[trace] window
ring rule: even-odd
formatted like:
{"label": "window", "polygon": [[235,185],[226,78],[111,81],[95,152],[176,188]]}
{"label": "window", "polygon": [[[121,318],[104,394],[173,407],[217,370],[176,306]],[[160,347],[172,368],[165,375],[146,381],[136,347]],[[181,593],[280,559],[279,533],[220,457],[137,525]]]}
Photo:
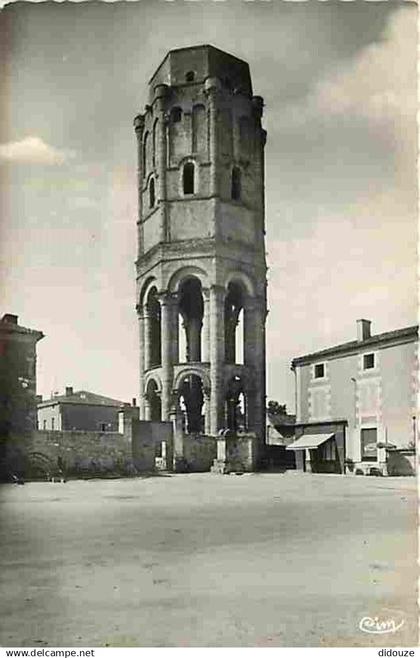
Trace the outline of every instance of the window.
{"label": "window", "polygon": [[189,162],[184,165],[183,174],[183,194],[194,194],[194,163]]}
{"label": "window", "polygon": [[47,428],[47,422],[44,418],[43,423],[43,430],[46,430]]}
{"label": "window", "polygon": [[153,208],[155,204],[155,183],[154,178],[151,178],[149,185],[149,208]]}
{"label": "window", "polygon": [[370,428],[368,429],[361,429],[361,457],[362,461],[374,462],[377,461],[377,428]]}
{"label": "window", "polygon": [[182,111],[180,107],[174,107],[171,111],[171,119],[172,123],[176,123],[181,121],[182,117]]}
{"label": "window", "polygon": [[53,417],[51,420],[51,429],[54,430],[55,428],[55,420]]}
{"label": "window", "polygon": [[195,77],[195,75],[194,71],[188,71],[185,76],[186,81],[189,82],[193,82]]}
{"label": "window", "polygon": [[316,364],[314,367],[314,378],[318,379],[319,378],[323,378],[325,375],[325,364],[323,363],[319,364]]}
{"label": "window", "polygon": [[363,369],[365,370],[375,368],[375,355],[374,353],[370,353],[368,354],[364,354],[363,357]]}
{"label": "window", "polygon": [[233,167],[232,171],[231,186],[231,198],[234,200],[239,200],[241,196],[241,170],[237,167]]}
{"label": "window", "polygon": [[101,431],[104,432],[106,431],[107,427],[105,423],[102,423],[101,426]]}

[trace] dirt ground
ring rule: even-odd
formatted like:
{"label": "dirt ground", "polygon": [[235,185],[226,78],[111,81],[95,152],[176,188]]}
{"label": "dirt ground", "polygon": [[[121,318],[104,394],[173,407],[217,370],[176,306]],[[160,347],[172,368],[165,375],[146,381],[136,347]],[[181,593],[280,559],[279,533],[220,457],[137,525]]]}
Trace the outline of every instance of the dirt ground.
{"label": "dirt ground", "polygon": [[[288,473],[234,475],[188,474],[137,479],[76,481],[64,483],[28,483],[23,486],[7,485],[0,486],[0,557],[1,563],[0,646],[240,646],[416,646],[417,640],[416,581],[416,483],[414,478],[378,478]],[[404,624],[394,633],[376,634],[363,632],[358,625],[365,616]]]}

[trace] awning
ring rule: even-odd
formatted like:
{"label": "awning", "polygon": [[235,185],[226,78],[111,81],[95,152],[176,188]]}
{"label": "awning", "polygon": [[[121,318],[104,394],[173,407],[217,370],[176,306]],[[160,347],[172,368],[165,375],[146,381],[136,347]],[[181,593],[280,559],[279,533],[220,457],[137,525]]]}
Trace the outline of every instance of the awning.
{"label": "awning", "polygon": [[297,440],[286,447],[286,450],[296,450],[313,449],[319,447],[323,443],[334,436],[334,433],[330,433],[326,434],[306,434],[302,436]]}

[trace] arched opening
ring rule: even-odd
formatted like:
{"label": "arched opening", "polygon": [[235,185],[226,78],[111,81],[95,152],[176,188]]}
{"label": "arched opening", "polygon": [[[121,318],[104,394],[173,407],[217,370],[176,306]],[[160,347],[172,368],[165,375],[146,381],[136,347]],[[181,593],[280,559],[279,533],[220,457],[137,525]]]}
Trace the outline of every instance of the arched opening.
{"label": "arched opening", "polygon": [[171,122],[172,123],[177,123],[181,121],[182,117],[182,111],[180,107],[173,107],[170,114]]}
{"label": "arched opening", "polygon": [[227,387],[225,404],[226,418],[226,422],[227,428],[236,432],[239,431],[245,431],[247,427],[247,404],[246,397],[242,380],[239,376],[233,376],[229,382]]}
{"label": "arched opening", "polygon": [[148,315],[148,329],[149,357],[148,361],[150,369],[151,368],[161,365],[161,311],[156,288],[154,286],[149,292],[147,298],[146,307]]}
{"label": "arched opening", "polygon": [[225,321],[225,357],[226,363],[244,364],[244,315],[243,311],[244,305],[244,293],[241,285],[236,282],[230,282],[228,288],[228,292],[225,299],[224,319]]}
{"label": "arched opening", "polygon": [[[189,277],[182,282],[179,288],[179,313],[182,321],[179,327],[180,333],[179,339],[180,353],[180,362],[182,362],[182,357],[185,356],[185,361],[190,362],[201,362],[201,335],[204,309],[203,298],[200,280],[195,277]],[[185,347],[185,353],[183,353],[183,344]]]}
{"label": "arched opening", "polygon": [[186,81],[189,82],[193,82],[195,78],[195,74],[194,71],[188,71],[185,76]]}
{"label": "arched opening", "polygon": [[200,376],[193,374],[188,374],[181,382],[178,388],[178,404],[184,418],[184,431],[190,434],[199,433],[203,433],[205,426],[204,403],[203,384]]}
{"label": "arched opening", "polygon": [[153,208],[155,204],[155,181],[153,177],[150,179],[149,186],[149,208]]}
{"label": "arched opening", "polygon": [[231,184],[231,198],[234,200],[240,200],[241,196],[241,170],[237,167],[233,167],[232,171]]}
{"label": "arched opening", "polygon": [[148,415],[148,419],[152,421],[161,421],[161,399],[160,394],[158,390],[158,386],[152,378],[148,383],[146,391],[146,402],[148,406],[149,411]]}
{"label": "arched opening", "polygon": [[183,194],[194,194],[194,174],[195,170],[194,163],[188,162],[184,165],[183,172]]}

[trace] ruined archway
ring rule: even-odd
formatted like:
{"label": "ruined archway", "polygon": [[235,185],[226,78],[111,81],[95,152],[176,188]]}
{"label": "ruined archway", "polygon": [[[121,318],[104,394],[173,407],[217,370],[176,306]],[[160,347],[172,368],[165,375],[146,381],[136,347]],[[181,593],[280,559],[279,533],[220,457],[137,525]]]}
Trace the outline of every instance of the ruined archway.
{"label": "ruined archway", "polygon": [[205,433],[207,428],[206,418],[208,414],[209,392],[205,387],[202,377],[196,373],[188,373],[183,375],[178,384],[177,389],[177,409],[183,416],[184,421],[183,426],[184,431],[189,434],[200,434]]}
{"label": "ruined archway", "polygon": [[161,363],[161,310],[156,287],[153,286],[149,291],[147,295],[145,308],[146,312],[146,321],[147,319],[146,330],[147,334],[146,339],[146,360],[149,368],[158,367]]}
{"label": "ruined archway", "polygon": [[154,379],[149,379],[146,389],[146,419],[152,421],[161,421],[161,394],[158,385]]}
{"label": "ruined archway", "polygon": [[238,375],[234,375],[228,383],[226,390],[225,406],[226,422],[227,428],[236,432],[239,431],[246,431],[248,423],[247,416],[247,399],[243,379]]}
{"label": "ruined archway", "polygon": [[180,355],[180,361],[193,362],[201,362],[201,336],[203,320],[204,307],[201,282],[197,277],[191,276],[182,281],[179,287],[179,314],[181,321],[179,331],[185,333],[180,335],[179,345],[185,344],[185,353]]}
{"label": "ruined archway", "polygon": [[245,292],[240,282],[233,281],[228,284],[227,293],[225,300],[224,314],[225,338],[225,359],[228,364],[244,364],[244,314]]}

